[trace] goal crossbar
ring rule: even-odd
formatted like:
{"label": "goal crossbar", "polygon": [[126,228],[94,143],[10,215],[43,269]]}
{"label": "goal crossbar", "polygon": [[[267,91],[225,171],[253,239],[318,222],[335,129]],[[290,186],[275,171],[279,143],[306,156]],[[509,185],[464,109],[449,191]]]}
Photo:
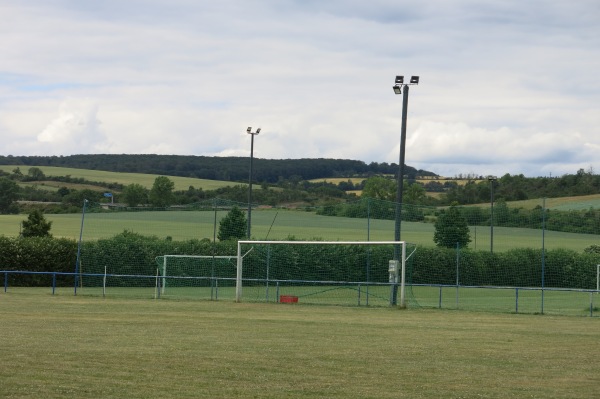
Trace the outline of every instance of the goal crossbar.
{"label": "goal crossbar", "polygon": [[241,302],[242,298],[242,293],[243,259],[246,254],[242,255],[242,245],[267,245],[271,244],[278,245],[369,245],[393,245],[398,246],[402,249],[398,255],[398,259],[391,259],[389,269],[391,284],[400,286],[400,307],[406,307],[405,291],[406,269],[406,241],[287,241],[265,240],[239,240],[237,247],[237,261],[235,302]]}

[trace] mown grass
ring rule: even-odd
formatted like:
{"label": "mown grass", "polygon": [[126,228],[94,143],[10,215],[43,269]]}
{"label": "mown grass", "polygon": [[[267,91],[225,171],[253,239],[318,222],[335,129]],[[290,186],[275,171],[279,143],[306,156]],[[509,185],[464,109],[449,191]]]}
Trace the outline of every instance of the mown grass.
{"label": "mown grass", "polygon": [[[600,298],[599,293],[574,290],[546,288],[543,293],[539,288],[490,287],[416,286],[408,285],[405,292],[407,305],[412,308],[436,308],[440,309],[506,313],[539,314],[586,317],[600,317],[598,309]],[[298,303],[303,305],[388,307],[390,302],[390,287],[385,285],[353,284],[342,284],[334,285],[306,283],[302,284],[295,283],[291,284],[271,282],[268,286],[248,283],[242,288],[242,301],[247,302],[279,303],[279,295],[295,296]],[[230,281],[221,280],[214,286],[171,286],[173,280],[167,281],[165,289],[160,292],[150,284],[144,287],[116,287],[110,285],[110,276],[105,289],[99,284],[94,285],[84,276],[82,286],[77,289],[77,295],[116,298],[178,300],[217,300],[234,301],[236,297],[235,283],[232,276]],[[62,295],[73,294],[75,288],[71,287],[55,287],[55,293]],[[9,285],[10,292],[17,292],[23,288]],[[51,293],[53,288],[47,287],[46,292]],[[135,280],[131,279],[131,285],[135,284]]]}
{"label": "mown grass", "polygon": [[[118,183],[126,186],[134,183],[139,184],[149,189],[153,186],[155,180],[158,175],[152,174],[112,172],[96,170],[43,166],[38,167],[47,176],[70,176],[73,178],[82,178],[86,180],[95,182]],[[186,190],[191,186],[197,189],[201,188],[204,190],[214,190],[221,187],[230,186],[237,184],[232,182],[172,176],[168,177],[175,185],[175,190]],[[43,181],[44,188],[66,186],[65,183],[49,181]],[[0,165],[0,170],[10,173],[18,166],[15,165]],[[28,175],[29,167],[23,166],[19,166],[23,174]]]}
{"label": "mown grass", "polygon": [[3,341],[0,368],[0,397],[11,398],[227,398],[518,398],[595,398],[598,392],[599,374],[598,319],[428,310],[400,310],[393,308],[357,308],[198,301],[135,300],[48,295],[34,289],[26,289],[17,293],[0,293],[0,333]]}

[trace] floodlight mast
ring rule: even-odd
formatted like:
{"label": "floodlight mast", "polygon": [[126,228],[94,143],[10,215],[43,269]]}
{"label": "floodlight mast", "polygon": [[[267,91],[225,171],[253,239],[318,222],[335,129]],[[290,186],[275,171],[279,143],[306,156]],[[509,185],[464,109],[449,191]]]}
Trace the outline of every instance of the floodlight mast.
{"label": "floodlight mast", "polygon": [[[405,162],[406,129],[407,123],[407,113],[409,89],[409,85],[418,85],[419,81],[419,76],[411,76],[409,83],[404,83],[404,75],[397,75],[395,79],[393,90],[396,95],[403,94],[402,120],[400,145],[399,168],[397,182],[396,205],[394,239],[396,241],[400,241],[401,237],[401,219],[403,196],[404,168]],[[393,306],[397,303],[397,286],[393,285],[390,297],[390,301]],[[400,259],[400,249],[396,248],[394,252],[394,260],[397,261]],[[405,303],[400,303],[401,307],[405,307]],[[402,302],[404,301],[403,297]]]}
{"label": "floodlight mast", "polygon": [[248,209],[247,232],[247,238],[250,239],[251,237],[251,219],[252,197],[252,191],[253,169],[253,158],[254,136],[259,134],[261,130],[260,126],[255,132],[252,132],[252,128],[248,126],[246,132],[251,135],[251,143],[250,162],[249,177],[248,200]]}

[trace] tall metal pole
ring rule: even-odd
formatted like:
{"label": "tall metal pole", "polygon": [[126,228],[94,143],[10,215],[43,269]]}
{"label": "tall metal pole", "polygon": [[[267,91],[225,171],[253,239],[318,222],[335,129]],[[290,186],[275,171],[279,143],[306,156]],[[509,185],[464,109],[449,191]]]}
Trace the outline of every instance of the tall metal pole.
{"label": "tall metal pole", "polygon": [[253,147],[254,137],[255,133],[251,133],[251,143],[250,164],[249,179],[248,202],[248,210],[247,233],[247,238],[250,239],[251,237],[251,224],[252,192],[252,188],[253,166]]}
{"label": "tall metal pole", "polygon": [[[408,85],[404,85],[403,97],[402,118],[401,132],[400,145],[399,166],[397,181],[396,206],[395,215],[395,241],[401,241],[401,218],[403,202],[403,188],[404,176],[405,154],[406,134],[409,87]],[[397,305],[397,284],[392,287],[391,300],[392,305]],[[394,249],[394,260],[399,261],[400,257],[400,249],[397,244]],[[396,263],[398,266],[399,262]]]}
{"label": "tall metal pole", "polygon": [[399,165],[398,179],[396,198],[397,202],[396,206],[395,225],[395,241],[400,241],[401,237],[401,219],[403,196],[404,167],[405,163],[405,148],[406,138],[407,116],[407,111],[409,90],[409,86],[405,84],[403,94],[402,122],[401,129]]}
{"label": "tall metal pole", "polygon": [[493,252],[493,236],[494,216],[494,186],[495,180],[491,179],[490,181],[491,185],[491,209],[490,230],[490,250],[492,254]]}
{"label": "tall metal pole", "polygon": [[546,219],[546,210],[545,206],[546,200],[544,196],[542,206],[542,263],[541,268],[542,266],[541,275],[541,314],[544,314],[544,299],[545,277],[545,241]]}
{"label": "tall metal pole", "polygon": [[81,223],[79,239],[77,250],[75,270],[74,283],[74,295],[77,296],[77,289],[79,283],[80,285],[79,279],[81,271],[80,269],[81,259],[82,235],[83,235],[85,215],[88,202],[90,202],[86,199],[84,199],[83,203]]}
{"label": "tall metal pole", "polygon": [[250,131],[253,129],[249,126],[246,131],[246,132],[251,135],[251,141],[250,164],[249,176],[248,199],[248,209],[247,232],[247,238],[250,239],[251,237],[251,219],[252,197],[252,192],[253,170],[253,156],[254,136],[259,134],[262,128],[258,128],[255,132]]}

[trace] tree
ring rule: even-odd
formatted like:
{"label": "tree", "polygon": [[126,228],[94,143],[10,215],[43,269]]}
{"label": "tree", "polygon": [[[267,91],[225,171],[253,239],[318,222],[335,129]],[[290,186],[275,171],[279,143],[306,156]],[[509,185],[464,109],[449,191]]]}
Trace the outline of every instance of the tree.
{"label": "tree", "polygon": [[101,192],[95,191],[88,189],[84,189],[82,190],[71,190],[68,195],[63,196],[62,201],[65,204],[82,207],[85,199],[92,202],[98,202],[102,199],[103,195]]}
{"label": "tree", "polygon": [[123,189],[122,195],[124,200],[128,206],[133,207],[138,205],[147,203],[148,199],[148,190],[144,186],[134,183],[127,186]]}
{"label": "tree", "polygon": [[367,179],[365,183],[364,187],[362,191],[362,196],[371,198],[375,199],[379,199],[389,201],[395,201],[397,187],[396,182],[392,179],[387,178],[378,176],[374,176]]}
{"label": "tree", "polygon": [[427,199],[426,191],[422,185],[415,183],[408,185],[408,187],[403,195],[403,202],[407,204],[421,205],[425,203]]}
{"label": "tree", "polygon": [[174,196],[173,192],[174,188],[174,183],[168,177],[164,176],[158,176],[155,180],[152,188],[149,194],[149,201],[153,206],[160,207],[164,207],[169,205],[174,202]]}
{"label": "tree", "polygon": [[41,169],[37,167],[30,167],[27,175],[29,180],[38,181],[43,180],[45,179],[45,175]]}
{"label": "tree", "polygon": [[5,177],[0,177],[0,213],[11,213],[14,208],[13,202],[17,200],[20,190],[18,185],[16,182]]}
{"label": "tree", "polygon": [[20,181],[23,180],[24,176],[19,167],[16,167],[12,172],[11,178],[14,180]]}
{"label": "tree", "polygon": [[41,211],[36,209],[28,214],[28,219],[22,222],[23,229],[21,233],[23,237],[51,237],[50,231],[52,223],[51,221],[47,221]]}
{"label": "tree", "polygon": [[240,239],[245,237],[247,229],[247,220],[245,214],[235,205],[219,223],[219,231],[217,237],[220,241],[223,241],[233,239]]}
{"label": "tree", "polygon": [[434,242],[441,247],[454,248],[458,242],[460,247],[466,247],[471,240],[469,229],[466,218],[462,215],[456,205],[451,206],[440,214],[435,223]]}

